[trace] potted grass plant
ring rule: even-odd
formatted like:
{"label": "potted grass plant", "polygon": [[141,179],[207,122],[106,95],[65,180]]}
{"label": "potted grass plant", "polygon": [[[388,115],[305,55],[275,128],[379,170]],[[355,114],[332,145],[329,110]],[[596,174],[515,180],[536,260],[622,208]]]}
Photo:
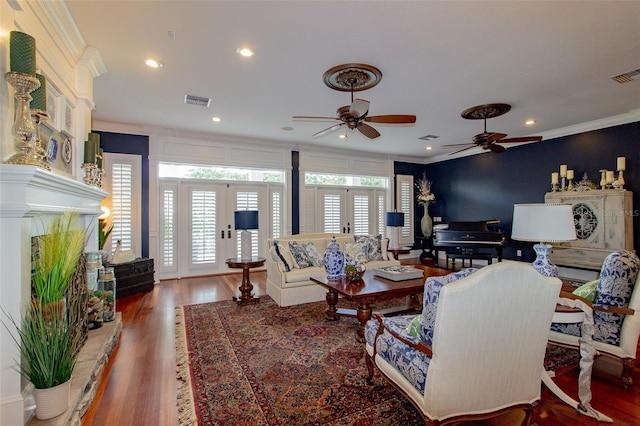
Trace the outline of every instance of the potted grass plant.
{"label": "potted grass plant", "polygon": [[38,237],[33,260],[32,287],[32,301],[26,306],[20,323],[10,317],[11,322],[17,331],[17,335],[12,334],[21,354],[20,373],[35,386],[36,418],[43,420],[57,416],[67,410],[69,405],[71,376],[76,362],[79,345],[79,340],[70,325],[65,300],[66,294],[84,248],[86,231],[73,227],[77,214],[66,212],[54,219],[48,227],[46,234]]}

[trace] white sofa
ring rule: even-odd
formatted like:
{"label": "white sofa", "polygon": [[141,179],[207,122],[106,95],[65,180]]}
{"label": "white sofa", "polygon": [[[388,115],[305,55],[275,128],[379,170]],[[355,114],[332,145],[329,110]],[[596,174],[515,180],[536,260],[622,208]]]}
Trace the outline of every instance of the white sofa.
{"label": "white sofa", "polygon": [[[345,252],[346,244],[354,242],[354,234],[346,234],[314,233],[316,234],[299,234],[267,240],[267,254],[266,259],[267,279],[266,292],[280,306],[289,306],[325,300],[326,289],[310,281],[310,276],[326,272],[322,266],[311,266],[300,269],[297,265],[289,248],[289,242],[296,242],[300,245],[306,245],[312,243],[321,259],[332,237],[336,238],[341,251]],[[387,252],[388,240],[383,238],[380,242],[382,260],[372,260],[364,263],[367,269],[400,264]],[[278,251],[274,245],[274,240],[279,242]],[[350,248],[355,247],[351,243]]]}

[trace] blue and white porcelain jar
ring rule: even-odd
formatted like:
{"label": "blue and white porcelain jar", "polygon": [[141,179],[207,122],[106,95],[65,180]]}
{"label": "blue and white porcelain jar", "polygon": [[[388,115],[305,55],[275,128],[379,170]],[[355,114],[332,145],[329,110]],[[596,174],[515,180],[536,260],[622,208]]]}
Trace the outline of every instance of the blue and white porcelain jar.
{"label": "blue and white porcelain jar", "polygon": [[325,252],[323,257],[325,268],[327,275],[327,279],[339,279],[343,275],[344,271],[344,256],[340,249],[335,237],[332,238]]}

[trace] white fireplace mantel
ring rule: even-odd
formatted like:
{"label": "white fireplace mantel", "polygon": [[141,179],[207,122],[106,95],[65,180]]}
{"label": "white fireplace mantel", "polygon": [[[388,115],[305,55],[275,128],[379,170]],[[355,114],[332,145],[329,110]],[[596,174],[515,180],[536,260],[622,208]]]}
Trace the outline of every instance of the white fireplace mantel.
{"label": "white fireplace mantel", "polygon": [[[5,313],[18,320],[21,316],[21,310],[30,299],[31,271],[31,238],[44,233],[51,218],[67,210],[77,212],[80,216],[81,225],[87,230],[88,240],[86,250],[97,250],[97,217],[100,213],[101,201],[109,195],[102,190],[64,176],[32,166],[0,164],[0,307],[4,312],[0,312],[3,322],[8,323]],[[0,326],[0,424],[22,425],[28,420],[30,412],[24,407],[29,388],[28,382],[22,380],[16,368],[16,360],[20,359],[18,349],[5,328]]]}

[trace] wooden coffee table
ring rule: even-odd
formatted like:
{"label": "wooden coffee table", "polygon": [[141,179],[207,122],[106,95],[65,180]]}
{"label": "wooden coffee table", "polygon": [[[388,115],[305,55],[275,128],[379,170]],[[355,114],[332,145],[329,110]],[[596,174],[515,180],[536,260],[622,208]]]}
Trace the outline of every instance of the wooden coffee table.
{"label": "wooden coffee table", "polygon": [[[373,309],[371,305],[376,302],[402,296],[406,296],[405,306],[375,311],[386,315],[417,312],[421,311],[421,304],[416,295],[423,292],[426,277],[402,281],[394,281],[373,275],[373,270],[367,270],[361,281],[353,283],[346,282],[345,276],[335,280],[328,280],[325,274],[310,276],[311,281],[324,287],[328,290],[326,295],[327,307],[325,314],[325,320],[336,321],[341,316],[353,317],[358,319],[359,323],[356,338],[358,342],[364,342],[364,332],[366,323],[372,316]],[[357,302],[357,310],[347,309],[337,307],[339,295],[348,300]],[[450,271],[443,270],[441,275],[446,275]]]}

